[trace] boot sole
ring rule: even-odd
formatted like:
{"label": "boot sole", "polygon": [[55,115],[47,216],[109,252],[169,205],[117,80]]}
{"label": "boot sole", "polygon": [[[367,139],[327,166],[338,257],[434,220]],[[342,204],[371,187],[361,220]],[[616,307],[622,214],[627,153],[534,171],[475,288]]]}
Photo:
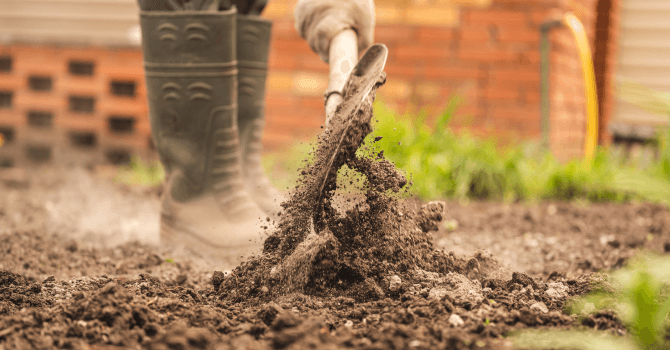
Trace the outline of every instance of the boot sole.
{"label": "boot sole", "polygon": [[193,231],[175,222],[175,220],[166,215],[161,215],[160,230],[160,239],[162,244],[175,247],[179,246],[184,247],[196,254],[215,256],[220,258],[222,255],[231,257],[235,256],[235,260],[261,253],[262,247],[262,243],[251,243],[247,245],[229,246],[222,246],[204,238]]}

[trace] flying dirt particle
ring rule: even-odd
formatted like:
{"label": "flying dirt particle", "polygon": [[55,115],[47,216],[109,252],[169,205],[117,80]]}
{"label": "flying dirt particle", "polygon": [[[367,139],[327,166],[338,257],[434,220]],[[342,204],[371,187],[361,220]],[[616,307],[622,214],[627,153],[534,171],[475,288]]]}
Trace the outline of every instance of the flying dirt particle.
{"label": "flying dirt particle", "polygon": [[214,290],[218,290],[220,285],[222,284],[225,278],[225,274],[220,271],[215,271],[212,276],[211,281],[214,287]]}

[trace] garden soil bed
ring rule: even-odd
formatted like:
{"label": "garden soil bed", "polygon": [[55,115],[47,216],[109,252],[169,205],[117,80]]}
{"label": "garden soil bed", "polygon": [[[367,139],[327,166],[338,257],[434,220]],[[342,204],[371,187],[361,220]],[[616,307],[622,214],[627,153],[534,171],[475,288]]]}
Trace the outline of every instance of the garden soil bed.
{"label": "garden soil bed", "polygon": [[[670,212],[651,204],[599,205],[548,203],[533,205],[430,203],[401,199],[408,188],[407,178],[375,148],[375,141],[362,142],[371,129],[373,90],[351,118],[340,109],[313,150],[314,161],[306,164],[275,222],[268,217],[262,254],[239,260],[236,251],[207,256],[158,246],[158,190],[118,186],[104,177],[104,171],[52,169],[3,169],[0,179],[0,350],[33,348],[264,349],[360,348],[365,349],[497,349],[514,347],[505,336],[522,328],[563,328],[577,325],[625,335],[626,330],[613,314],[570,315],[565,302],[597,288],[608,288],[602,271],[619,268],[640,248],[666,252],[670,250]],[[384,84],[384,73],[375,86]],[[356,91],[354,83],[344,91]],[[354,171],[359,174],[342,181]],[[367,155],[357,153],[361,146]]]}
{"label": "garden soil bed", "polygon": [[670,212],[661,206],[643,203],[621,204],[551,203],[536,204],[446,203],[445,217],[438,231],[430,233],[436,246],[456,263],[452,272],[439,273],[416,269],[409,274],[400,271],[379,284],[376,296],[293,292],[276,296],[261,287],[233,298],[221,288],[236,279],[233,258],[213,259],[157,247],[158,191],[117,186],[100,171],[43,168],[34,171],[0,170],[0,349],[50,348],[249,349],[356,348],[367,349],[440,348],[497,349],[513,347],[503,336],[516,329],[565,327],[577,325],[625,334],[626,330],[614,316],[604,313],[583,317],[567,314],[563,308],[566,299],[586,293],[601,277],[598,272],[618,268],[640,248],[666,253],[670,250]]}

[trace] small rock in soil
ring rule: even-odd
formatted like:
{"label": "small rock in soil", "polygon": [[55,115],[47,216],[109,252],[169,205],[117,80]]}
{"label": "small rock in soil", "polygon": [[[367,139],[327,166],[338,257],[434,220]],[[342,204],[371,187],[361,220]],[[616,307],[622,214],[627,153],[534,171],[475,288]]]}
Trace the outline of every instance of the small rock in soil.
{"label": "small rock in soil", "polygon": [[560,299],[567,298],[569,295],[569,288],[565,285],[562,283],[558,282],[556,283],[548,283],[547,286],[548,287],[545,293],[550,297],[554,299]]}
{"label": "small rock in soil", "polygon": [[402,281],[400,277],[396,275],[394,275],[389,278],[389,290],[393,292],[397,292],[400,288],[402,284]]}
{"label": "small rock in soil", "polygon": [[465,324],[462,318],[458,315],[454,313],[448,319],[448,323],[453,327],[459,327]]}
{"label": "small rock in soil", "polygon": [[542,302],[536,302],[530,306],[530,309],[536,311],[544,313],[548,313],[549,311],[546,305]]}

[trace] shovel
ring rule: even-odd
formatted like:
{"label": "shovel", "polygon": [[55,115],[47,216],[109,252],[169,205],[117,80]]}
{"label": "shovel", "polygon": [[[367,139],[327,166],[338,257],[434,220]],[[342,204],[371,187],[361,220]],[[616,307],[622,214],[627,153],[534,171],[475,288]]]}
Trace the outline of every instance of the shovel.
{"label": "shovel", "polygon": [[344,140],[352,124],[358,116],[364,116],[358,112],[382,73],[388,56],[388,50],[386,46],[382,44],[375,44],[367,50],[350,74],[345,85],[344,100],[336,112],[335,118],[339,117],[346,121],[340,130],[332,130],[336,135],[340,135],[337,146],[331,149],[332,153],[330,159],[317,180],[320,184],[315,212],[314,222],[317,222],[323,211],[322,200],[324,192],[325,186],[334,174],[333,167],[336,158],[340,152]]}
{"label": "shovel", "polygon": [[335,147],[329,147],[324,143],[320,143],[317,150],[318,158],[326,161],[315,161],[313,177],[310,181],[310,191],[318,191],[307,196],[316,199],[312,214],[312,223],[310,232],[305,238],[281,264],[273,269],[289,292],[302,290],[309,281],[311,276],[320,276],[325,279],[328,272],[328,266],[322,267],[315,267],[314,263],[318,260],[323,261],[336,261],[339,248],[338,242],[325,224],[321,224],[324,210],[323,201],[327,190],[326,185],[337,175],[337,171],[343,163],[342,154],[346,139],[353,125],[360,125],[364,118],[370,118],[372,114],[358,113],[382,75],[388,54],[388,48],[382,44],[375,44],[366,51],[349,75],[344,86],[343,101],[337,109],[330,125],[329,132],[325,137],[334,142]]}

